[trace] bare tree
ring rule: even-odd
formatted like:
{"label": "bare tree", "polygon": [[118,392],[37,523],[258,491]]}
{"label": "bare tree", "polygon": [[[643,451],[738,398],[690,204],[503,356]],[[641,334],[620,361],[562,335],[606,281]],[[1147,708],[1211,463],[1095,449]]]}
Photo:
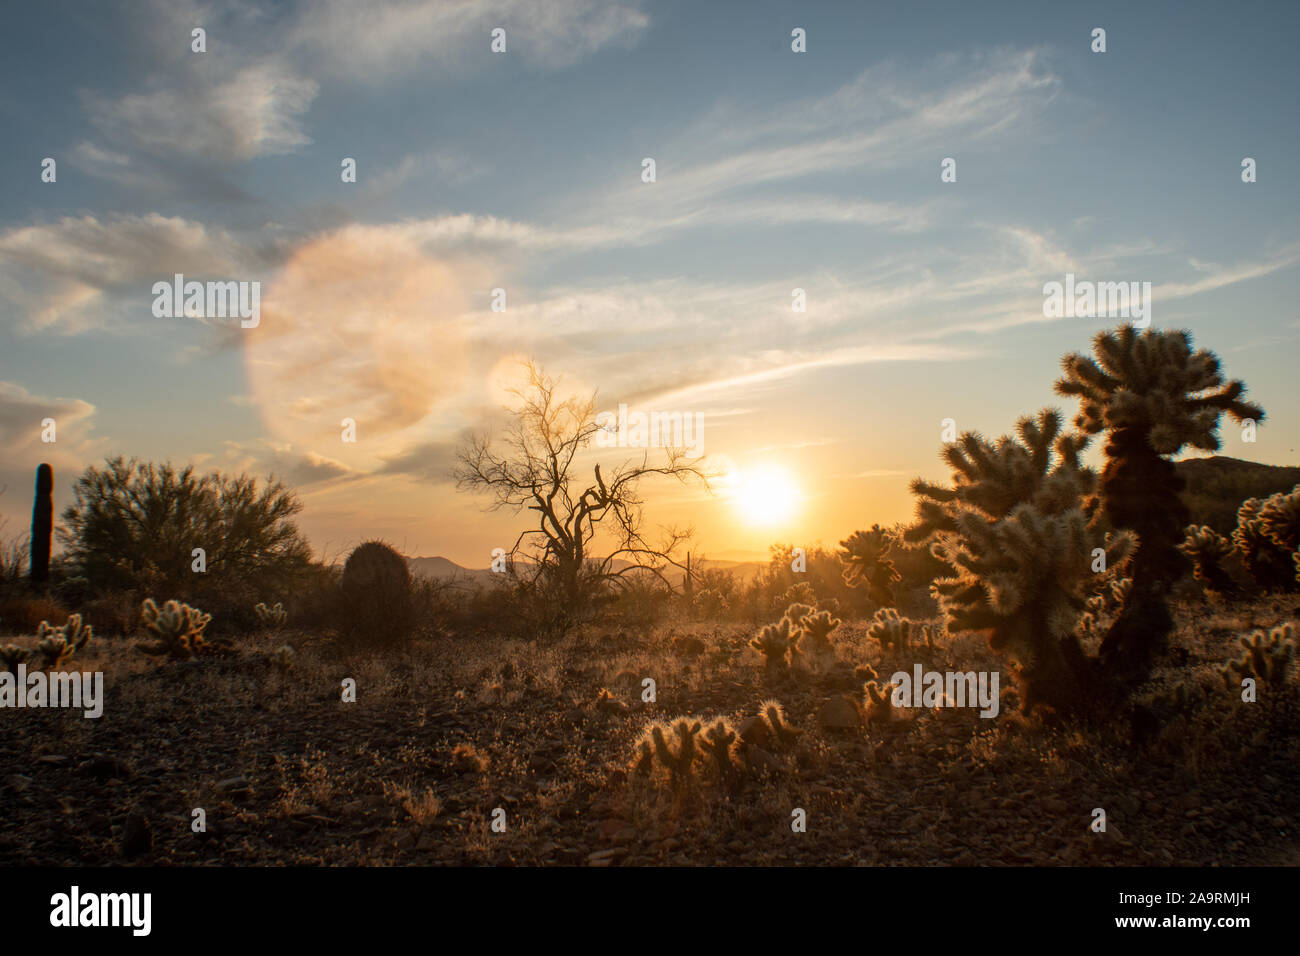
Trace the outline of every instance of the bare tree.
{"label": "bare tree", "polygon": [[[656,544],[647,539],[639,483],[648,476],[664,476],[684,482],[697,478],[707,490],[709,475],[679,447],[657,449],[653,465],[649,450],[636,461],[626,461],[607,474],[597,462],[589,480],[576,475],[575,458],[590,445],[597,432],[595,397],[561,399],[557,394],[558,382],[528,361],[526,386],[511,391],[520,401],[509,430],[498,443],[485,434],[474,435],[457,453],[458,464],[452,474],[460,489],[491,495],[490,510],[532,511],[536,524],[521,532],[508,555],[511,573],[530,590],[550,597],[565,625],[579,618],[599,596],[622,587],[637,575],[654,575],[671,590],[668,568],[685,569],[678,557],[682,546],[691,536],[690,529],[665,528]],[[593,541],[601,530],[610,537],[604,555],[593,554]]]}

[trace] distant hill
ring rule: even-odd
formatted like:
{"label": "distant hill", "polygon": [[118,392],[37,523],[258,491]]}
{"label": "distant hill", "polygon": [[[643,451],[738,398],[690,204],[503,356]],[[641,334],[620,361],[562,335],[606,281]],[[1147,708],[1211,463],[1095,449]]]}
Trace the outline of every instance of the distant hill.
{"label": "distant hill", "polygon": [[1236,516],[1240,503],[1247,498],[1268,496],[1281,491],[1289,491],[1300,482],[1300,467],[1267,465],[1223,456],[1176,461],[1175,467],[1187,484],[1182,496],[1192,514],[1192,522],[1199,525],[1208,525],[1222,534],[1230,534],[1236,525]]}
{"label": "distant hill", "polygon": [[[462,566],[442,556],[427,557],[411,557],[407,559],[413,575],[477,587],[494,583],[499,579],[490,568],[475,569]],[[740,584],[747,583],[765,566],[757,562],[742,562],[718,560],[706,560],[699,563],[701,568],[720,568],[732,573]],[[630,566],[628,561],[615,560],[615,570]],[[676,584],[680,583],[682,572],[677,572],[668,576]]]}

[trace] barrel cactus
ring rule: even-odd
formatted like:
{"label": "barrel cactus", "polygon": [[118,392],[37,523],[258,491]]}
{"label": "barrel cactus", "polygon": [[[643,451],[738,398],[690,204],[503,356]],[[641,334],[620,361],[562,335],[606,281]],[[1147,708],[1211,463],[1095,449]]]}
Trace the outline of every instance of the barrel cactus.
{"label": "barrel cactus", "polygon": [[353,550],[345,563],[341,581],[343,604],[341,611],[341,629],[345,638],[364,645],[390,645],[402,641],[410,634],[414,621],[414,606],[411,574],[406,559],[386,543],[371,540]]}

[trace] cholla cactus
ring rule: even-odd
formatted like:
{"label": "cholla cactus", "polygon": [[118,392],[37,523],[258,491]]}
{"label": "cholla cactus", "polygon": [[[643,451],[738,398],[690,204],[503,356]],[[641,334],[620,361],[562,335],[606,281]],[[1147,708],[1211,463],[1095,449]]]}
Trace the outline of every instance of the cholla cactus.
{"label": "cholla cactus", "polygon": [[254,610],[262,624],[268,628],[277,629],[285,624],[288,617],[282,603],[278,602],[270,607],[264,603],[259,603],[254,606]]}
{"label": "cholla cactus", "polygon": [[1186,538],[1178,548],[1194,562],[1194,578],[1201,582],[1207,593],[1215,595],[1225,595],[1233,593],[1238,589],[1221,563],[1233,550],[1232,542],[1208,526],[1189,525],[1186,531]]}
{"label": "cholla cactus", "polygon": [[804,615],[799,618],[799,635],[796,646],[791,652],[791,659],[805,661],[814,668],[822,669],[834,662],[835,654],[834,647],[829,636],[842,622],[828,611],[822,611],[817,613]]}
{"label": "cholla cactus", "polygon": [[901,616],[895,608],[881,608],[875,614],[867,632],[867,636],[878,641],[883,649],[892,649],[898,653],[906,652],[909,646],[913,623],[910,619]]}
{"label": "cholla cactus", "polygon": [[1257,631],[1249,637],[1242,636],[1238,642],[1245,652],[1241,658],[1227,663],[1222,671],[1225,682],[1229,688],[1240,686],[1241,680],[1251,678],[1262,684],[1280,685],[1285,682],[1290,667],[1296,656],[1296,647],[1291,623],[1285,623],[1272,629],[1267,635],[1262,631]]}
{"label": "cholla cactus", "polygon": [[775,672],[788,670],[790,652],[796,646],[799,635],[798,629],[793,629],[789,618],[782,618],[778,623],[763,627],[757,636],[751,640],[750,646],[763,655],[768,669]]}
{"label": "cholla cactus", "polygon": [[892,585],[902,578],[888,558],[893,546],[893,540],[889,533],[876,524],[868,531],[856,531],[848,538],[840,542],[840,559],[843,566],[843,579],[850,587],[865,586],[868,600],[880,606],[892,606],[895,601]]}
{"label": "cholla cactus", "polygon": [[892,702],[892,695],[893,685],[874,680],[864,683],[863,692],[867,702],[865,709],[868,724],[889,723],[895,717]]}
{"label": "cholla cactus", "polygon": [[[992,648],[1009,654],[1018,664],[1026,711],[1040,702],[1063,709],[1078,706],[1086,700],[1085,686],[1091,673],[1074,632],[1089,597],[1113,578],[1133,543],[1127,533],[1106,534],[1096,517],[1086,514],[1082,498],[1095,486],[1095,475],[1078,461],[1087,437],[1061,433],[1060,413],[1045,409],[1035,418],[1020,419],[1017,440],[1006,436],[994,444],[971,432],[945,448],[944,457],[955,469],[953,486],[943,487],[916,480],[911,488],[918,497],[918,523],[905,533],[905,540],[930,543],[932,553],[953,569],[953,575],[936,581],[931,588],[944,612],[949,631],[988,631]],[[1105,557],[1105,571],[1094,571],[1096,549]]]}
{"label": "cholla cactus", "polygon": [[1064,375],[1056,384],[1058,394],[1077,396],[1081,406],[1075,425],[1088,435],[1107,431],[1106,463],[1098,496],[1111,525],[1136,532],[1140,545],[1133,561],[1134,594],[1108,632],[1101,649],[1102,660],[1127,674],[1144,675],[1174,627],[1166,596],[1189,563],[1178,548],[1190,516],[1180,497],[1184,483],[1168,458],[1187,446],[1212,451],[1219,449],[1217,430],[1222,414],[1238,420],[1262,421],[1265,412],[1257,405],[1241,400],[1246,388],[1240,380],[1225,382],[1216,356],[1207,350],[1192,351],[1190,334],[1184,331],[1147,330],[1140,333],[1130,324],[1113,331],[1099,333],[1094,340],[1094,358],[1072,353],[1062,360]]}
{"label": "cholla cactus", "polygon": [[737,736],[727,719],[718,719],[705,730],[703,748],[715,764],[721,780],[726,783],[734,779],[736,774],[736,767],[733,757]]}
{"label": "cholla cactus", "polygon": [[166,656],[174,660],[190,659],[210,652],[210,647],[203,637],[203,631],[211,619],[211,615],[176,600],[170,600],[160,609],[151,597],[143,602],[141,614],[144,627],[157,638],[151,643],[139,645],[141,651],[152,656]]}
{"label": "cholla cactus", "polygon": [[1300,484],[1288,493],[1279,493],[1262,500],[1254,498],[1244,501],[1238,510],[1238,524],[1231,537],[1246,569],[1261,587],[1278,590],[1295,588],[1300,579],[1300,511]]}
{"label": "cholla cactus", "polygon": [[88,625],[82,625],[82,617],[78,613],[69,617],[64,625],[56,628],[43,621],[39,625],[36,646],[31,659],[35,661],[35,667],[41,669],[54,669],[61,666],[90,641],[93,635],[93,628]]}
{"label": "cholla cactus", "polygon": [[817,603],[816,595],[812,585],[804,581],[791,586],[780,596],[773,601],[773,609],[778,610],[794,605],[808,605],[810,610],[815,610]]}
{"label": "cholla cactus", "polygon": [[759,708],[759,714],[766,724],[769,731],[771,740],[783,746],[788,746],[794,743],[801,731],[789,726],[782,704],[775,700],[769,700],[762,703]]}
{"label": "cholla cactus", "polygon": [[32,650],[12,644],[0,645],[0,672],[16,673],[19,665],[27,662],[31,656]]}
{"label": "cholla cactus", "polygon": [[[680,718],[668,726],[658,722],[651,725],[637,746],[644,759],[646,744],[650,744],[654,756],[662,766],[668,770],[673,787],[678,787],[691,780],[692,768],[698,754],[696,739],[703,725],[698,720],[693,722],[687,718]],[[673,743],[669,742],[669,733],[674,739]]]}

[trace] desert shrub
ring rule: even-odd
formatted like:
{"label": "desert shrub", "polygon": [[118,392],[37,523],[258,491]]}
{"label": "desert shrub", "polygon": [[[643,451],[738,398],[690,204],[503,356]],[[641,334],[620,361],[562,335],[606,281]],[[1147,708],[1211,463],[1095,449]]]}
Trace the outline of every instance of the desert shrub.
{"label": "desert shrub", "polygon": [[725,617],[730,609],[729,603],[726,595],[720,591],[709,588],[703,588],[694,594],[692,602],[694,613],[698,619],[709,620]]}
{"label": "desert shrub", "polygon": [[[262,487],[250,476],[197,475],[192,467],[181,468],[118,458],[108,460],[103,468],[90,466],[74,483],[75,502],[64,511],[61,533],[72,573],[82,576],[92,590],[133,590],[144,593],[163,591],[214,605],[224,593],[253,623],[252,603],[288,589],[310,561],[310,550],[291,518],[302,509],[295,495],[273,479]],[[193,571],[194,548],[205,551],[206,573]]]}
{"label": "desert shrub", "polygon": [[37,629],[42,621],[66,621],[70,613],[56,598],[28,593],[16,594],[0,599],[0,626],[8,633],[29,633]]}
{"label": "desert shrub", "polygon": [[342,601],[341,614],[341,634],[348,642],[373,647],[384,647],[403,642],[409,637],[414,624],[414,604],[412,596],[412,578],[407,560],[386,543],[370,540],[354,549],[345,562],[340,583]]}

